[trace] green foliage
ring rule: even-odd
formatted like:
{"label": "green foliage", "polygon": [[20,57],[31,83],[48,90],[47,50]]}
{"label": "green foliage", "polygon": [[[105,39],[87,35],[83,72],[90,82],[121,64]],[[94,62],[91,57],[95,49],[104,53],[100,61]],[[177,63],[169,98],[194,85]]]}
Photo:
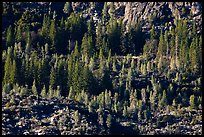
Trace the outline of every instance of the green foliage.
{"label": "green foliage", "polygon": [[11,24],[7,30],[6,35],[6,43],[7,47],[13,46],[14,42],[14,36],[12,28]]}
{"label": "green foliage", "polygon": [[69,15],[71,14],[72,10],[71,2],[66,2],[64,6],[64,7],[63,11]]}
{"label": "green foliage", "polygon": [[32,87],[32,92],[36,97],[38,94],[36,86],[36,83],[34,79]]}
{"label": "green foliage", "polygon": [[47,96],[45,85],[44,85],[42,90],[41,91],[40,95],[42,96],[40,97],[46,98]]}
{"label": "green foliage", "polygon": [[190,98],[190,107],[191,109],[195,109],[196,107],[196,100],[194,95],[191,95]]}
{"label": "green foliage", "polygon": [[155,39],[156,38],[156,34],[155,27],[153,24],[152,27],[150,31],[150,39]]}
{"label": "green foliage", "polygon": [[112,118],[111,114],[108,114],[106,122],[108,128],[110,128],[112,125]]}
{"label": "green foliage", "polygon": [[56,31],[55,20],[51,20],[51,23],[49,33],[49,37],[51,41],[51,46],[50,50],[53,52],[55,52],[56,48],[55,45],[56,47],[56,41],[55,43],[56,39],[55,41],[56,35]]}
{"label": "green foliage", "polygon": [[28,87],[26,86],[27,87],[22,87],[20,93],[20,95],[21,97],[29,95],[28,94]]}

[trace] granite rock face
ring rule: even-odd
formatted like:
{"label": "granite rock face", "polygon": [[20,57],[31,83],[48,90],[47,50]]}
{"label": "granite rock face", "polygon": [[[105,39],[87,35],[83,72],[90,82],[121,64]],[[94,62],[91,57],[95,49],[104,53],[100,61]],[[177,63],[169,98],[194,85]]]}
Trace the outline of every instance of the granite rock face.
{"label": "granite rock face", "polygon": [[[117,19],[122,18],[123,21],[126,25],[126,29],[129,26],[127,25],[136,23],[140,21],[142,24],[142,28],[148,28],[143,31],[148,31],[151,27],[151,25],[160,26],[164,26],[165,24],[168,26],[176,25],[176,19],[188,19],[190,22],[194,20],[196,21],[196,25],[200,28],[198,30],[202,29],[202,3],[198,2],[114,2],[114,9],[113,13],[116,18]],[[83,2],[72,2],[72,7],[74,12],[81,12],[87,16],[93,16],[96,21],[101,21],[101,16],[103,8],[104,2],[87,3]],[[107,7],[109,11],[108,13],[110,14],[110,6],[111,2],[107,2]]]}

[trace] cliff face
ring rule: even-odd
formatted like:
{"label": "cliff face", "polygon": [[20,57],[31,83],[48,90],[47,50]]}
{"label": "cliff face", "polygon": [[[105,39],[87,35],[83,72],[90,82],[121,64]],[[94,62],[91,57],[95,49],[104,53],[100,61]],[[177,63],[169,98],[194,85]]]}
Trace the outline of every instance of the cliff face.
{"label": "cliff face", "polygon": [[[194,21],[195,19],[198,30],[198,34],[202,32],[202,2],[117,2],[111,3],[113,2],[107,2],[108,16],[112,15],[117,19],[121,18],[125,24],[126,28],[128,29],[129,24],[133,24],[139,22],[141,23],[144,32],[148,32],[154,24],[155,30],[163,28],[168,28],[176,25],[176,19],[187,19],[188,25],[191,29],[193,19]],[[23,3],[19,2],[12,3],[17,7],[21,7],[21,10],[29,7],[30,11],[37,11],[33,13],[36,14],[52,13],[55,11],[61,19],[61,16],[66,14],[63,9],[66,2],[27,2]],[[104,2],[70,2],[71,8],[73,12],[78,13],[80,12],[84,18],[89,20],[92,16],[95,22],[101,21],[102,17],[102,13],[104,5]],[[9,24],[6,22],[11,22],[12,18],[11,20],[9,16],[6,20],[3,16],[3,24],[5,25]],[[113,12],[110,11],[111,4],[113,4]],[[42,11],[44,13],[39,13],[38,11]],[[6,2],[2,3],[5,4]]]}
{"label": "cliff face", "polygon": [[[114,11],[113,13],[116,18],[122,18],[124,23],[125,23],[127,28],[128,24],[133,24],[139,21],[140,21],[145,32],[152,28],[150,27],[154,24],[156,26],[160,26],[160,28],[165,26],[168,27],[174,25],[176,25],[176,19],[188,19],[189,24],[194,20],[196,20],[196,24],[198,27],[198,33],[201,33],[202,27],[202,3],[198,2],[114,2]],[[76,2],[72,2],[72,7],[74,12],[80,12],[82,11],[84,17],[93,16],[96,21],[100,21],[101,19],[101,15],[104,3],[103,2],[89,3]],[[109,12],[108,12],[110,15],[110,6],[111,2],[107,2]]]}

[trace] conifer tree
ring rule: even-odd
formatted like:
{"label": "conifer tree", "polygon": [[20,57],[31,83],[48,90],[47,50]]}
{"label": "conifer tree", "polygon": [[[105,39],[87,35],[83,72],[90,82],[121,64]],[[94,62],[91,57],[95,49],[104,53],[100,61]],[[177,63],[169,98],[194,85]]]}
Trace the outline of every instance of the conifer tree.
{"label": "conifer tree", "polygon": [[112,125],[112,118],[111,114],[108,114],[106,121],[107,126],[109,129]]}
{"label": "conifer tree", "polygon": [[162,98],[160,102],[160,107],[166,107],[167,103],[167,99],[166,92],[164,89],[162,96]]}
{"label": "conifer tree", "polygon": [[102,17],[103,25],[105,25],[105,24],[108,20],[108,13],[107,2],[104,2],[103,13]]}
{"label": "conifer tree", "polygon": [[49,85],[49,89],[47,94],[48,96],[48,98],[52,98],[54,95],[54,91],[51,85]]}
{"label": "conifer tree", "polygon": [[156,38],[156,34],[155,27],[153,24],[152,27],[150,31],[150,39],[152,39],[152,40]]}
{"label": "conifer tree", "polygon": [[49,37],[51,41],[51,49],[50,47],[51,51],[55,52],[56,48],[55,45],[56,47],[56,39],[55,41],[56,35],[56,31],[55,20],[51,20],[51,23],[49,33]]}
{"label": "conifer tree", "polygon": [[21,25],[18,25],[17,28],[16,36],[16,40],[17,42],[21,42],[22,38],[22,36]]}
{"label": "conifer tree", "polygon": [[72,10],[71,2],[66,2],[64,6],[64,7],[63,11],[69,15],[71,14]]}
{"label": "conifer tree", "polygon": [[159,60],[160,56],[163,56],[165,52],[164,51],[165,46],[164,45],[164,41],[163,32],[161,29],[159,40],[159,45],[158,46],[157,57]]}
{"label": "conifer tree", "polygon": [[29,27],[27,25],[26,30],[26,49],[25,51],[28,55],[30,53],[31,49],[31,39]]}
{"label": "conifer tree", "polygon": [[35,79],[34,79],[32,87],[32,92],[36,97],[38,94],[38,92],[37,91]]}
{"label": "conifer tree", "polygon": [[45,85],[44,85],[42,90],[41,91],[40,95],[42,96],[40,97],[46,98],[47,97]]}
{"label": "conifer tree", "polygon": [[10,25],[7,30],[6,35],[6,43],[7,47],[13,46],[14,42],[14,37],[13,33],[12,26]]}
{"label": "conifer tree", "polygon": [[[2,83],[6,84],[10,82],[10,73],[12,73],[8,70],[10,70],[10,66],[12,66],[11,56],[12,55],[8,54],[5,62],[4,69],[4,82]],[[10,50],[9,48],[8,51]]]}
{"label": "conifer tree", "polygon": [[41,31],[43,38],[44,36],[46,40],[47,39],[49,32],[50,23],[50,19],[48,15],[47,17],[44,13],[43,21],[42,32]]}
{"label": "conifer tree", "polygon": [[190,98],[190,107],[191,109],[195,109],[196,108],[196,104],[195,106],[196,103],[195,100],[195,96],[193,95],[191,95]]}
{"label": "conifer tree", "polygon": [[123,111],[123,116],[126,117],[127,115],[127,108],[128,107],[124,106]]}
{"label": "conifer tree", "polygon": [[165,44],[164,51],[164,55],[168,56],[169,54],[169,45],[168,34],[168,30],[166,30],[164,36],[164,46]]}
{"label": "conifer tree", "polygon": [[51,87],[54,88],[56,88],[56,71],[54,67],[51,68],[50,77],[50,82],[49,82]]}
{"label": "conifer tree", "polygon": [[97,25],[96,36],[96,48],[98,52],[102,46],[103,42],[103,38],[102,29],[100,21]]}

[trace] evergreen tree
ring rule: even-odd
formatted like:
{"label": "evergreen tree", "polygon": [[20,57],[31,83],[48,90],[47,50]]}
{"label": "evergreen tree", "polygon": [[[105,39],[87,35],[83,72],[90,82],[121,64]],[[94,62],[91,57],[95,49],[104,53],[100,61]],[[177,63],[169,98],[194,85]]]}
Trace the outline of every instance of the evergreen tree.
{"label": "evergreen tree", "polygon": [[79,125],[78,124],[80,120],[79,113],[77,109],[74,113],[74,117],[75,125]]}
{"label": "evergreen tree", "polygon": [[127,108],[128,107],[124,106],[123,111],[123,116],[126,117],[127,115]]}
{"label": "evergreen tree", "polygon": [[102,46],[103,42],[103,38],[102,29],[100,21],[97,25],[96,36],[96,50],[99,51]]}
{"label": "evergreen tree", "polygon": [[44,85],[42,90],[41,91],[40,95],[42,96],[40,97],[46,98],[47,97],[45,85]]}
{"label": "evergreen tree", "polygon": [[150,39],[152,39],[152,40],[156,38],[156,34],[155,27],[153,24],[152,27],[150,31]]}
{"label": "evergreen tree", "polygon": [[103,119],[103,115],[102,117],[101,113],[98,114],[98,119],[99,125],[103,126],[104,122]]}
{"label": "evergreen tree", "polygon": [[[12,66],[11,55],[10,56],[9,51],[5,62],[4,69],[4,82],[2,83],[6,84],[11,82],[10,79],[10,73],[12,73],[8,70],[10,70],[10,66]],[[9,47],[8,51],[11,50]]]}
{"label": "evergreen tree", "polygon": [[50,82],[49,83],[52,88],[56,88],[56,72],[55,68],[52,67],[51,69],[50,76]]}
{"label": "evergreen tree", "polygon": [[54,91],[51,85],[49,85],[48,96],[48,98],[52,98],[54,95]]}
{"label": "evergreen tree", "polygon": [[108,128],[110,128],[112,125],[112,118],[111,114],[108,114],[106,122]]}
{"label": "evergreen tree", "polygon": [[[164,55],[168,56],[169,54],[169,45],[168,34],[168,30],[166,30],[164,36],[164,43],[165,47],[163,47],[167,49],[164,49]],[[165,53],[165,51],[166,51],[166,52]]]}
{"label": "evergreen tree", "polygon": [[36,86],[36,83],[34,79],[32,87],[32,92],[36,97],[38,94]]}
{"label": "evergreen tree", "polygon": [[44,14],[43,21],[42,32],[41,32],[43,37],[47,40],[48,34],[49,34],[50,20],[49,16],[46,16],[46,14]]}
{"label": "evergreen tree", "polygon": [[69,99],[73,99],[74,97],[74,92],[72,86],[71,86],[69,91],[68,98]]}
{"label": "evergreen tree", "polygon": [[28,55],[30,53],[31,49],[31,41],[30,30],[28,26],[26,28],[26,50],[25,51]]}
{"label": "evergreen tree", "polygon": [[109,12],[111,19],[113,19],[114,11],[114,2],[110,2],[110,7]]}
{"label": "evergreen tree", "polygon": [[191,109],[195,109],[196,107],[195,97],[196,96],[192,95],[190,97],[190,107]]}
{"label": "evergreen tree", "polygon": [[66,2],[64,6],[64,7],[63,11],[69,15],[71,14],[72,10],[71,2]]}
{"label": "evergreen tree", "polygon": [[164,43],[164,39],[162,30],[161,30],[159,39],[159,43],[158,47],[157,56],[158,60],[161,56],[163,56],[165,52],[164,51],[165,48]]}
{"label": "evergreen tree", "polygon": [[20,93],[20,95],[21,97],[29,95],[28,94],[28,86],[26,84],[26,87],[22,87]]}
{"label": "evergreen tree", "polygon": [[93,72],[95,65],[94,59],[92,58],[91,57],[89,65],[89,69]]}
{"label": "evergreen tree", "polygon": [[171,34],[170,47],[170,53],[171,57],[175,56],[175,30],[173,29],[171,30]]}
{"label": "evergreen tree", "polygon": [[104,26],[108,20],[108,13],[107,2],[104,2],[103,13],[102,11],[103,16],[102,14],[102,20]]}
{"label": "evergreen tree", "polygon": [[55,20],[51,20],[51,23],[49,33],[49,37],[51,41],[51,46],[50,50],[53,52],[55,52],[56,48],[56,31]]}
{"label": "evergreen tree", "polygon": [[10,25],[7,30],[6,35],[6,43],[7,47],[13,46],[14,42],[14,37],[13,33],[12,26]]}
{"label": "evergreen tree", "polygon": [[18,25],[17,28],[16,36],[16,40],[17,42],[21,42],[22,38],[22,36],[21,25]]}
{"label": "evergreen tree", "polygon": [[164,106],[165,108],[167,104],[167,100],[166,91],[164,89],[162,96],[162,98],[160,102],[159,106],[163,108]]}

